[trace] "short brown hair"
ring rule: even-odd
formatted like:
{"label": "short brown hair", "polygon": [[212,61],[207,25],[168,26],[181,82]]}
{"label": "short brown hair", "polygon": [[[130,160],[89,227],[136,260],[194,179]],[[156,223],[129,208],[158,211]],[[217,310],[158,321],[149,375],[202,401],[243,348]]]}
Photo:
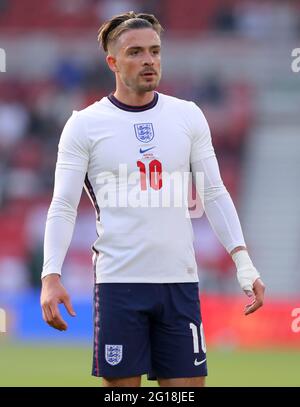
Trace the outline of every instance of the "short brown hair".
{"label": "short brown hair", "polygon": [[102,46],[105,52],[107,52],[109,43],[116,40],[122,33],[130,29],[151,28],[156,31],[159,37],[163,29],[159,22],[154,15],[141,13],[137,14],[132,11],[126,13],[117,15],[113,17],[109,20],[102,24],[98,32],[98,41]]}

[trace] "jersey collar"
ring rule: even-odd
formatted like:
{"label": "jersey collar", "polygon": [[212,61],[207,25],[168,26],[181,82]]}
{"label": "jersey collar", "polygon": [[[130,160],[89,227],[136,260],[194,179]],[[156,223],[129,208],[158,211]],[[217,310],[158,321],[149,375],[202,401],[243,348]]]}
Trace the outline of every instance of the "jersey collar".
{"label": "jersey collar", "polygon": [[155,91],[153,100],[147,104],[146,104],[142,106],[131,106],[123,103],[118,100],[112,93],[109,95],[107,97],[110,102],[120,109],[131,112],[140,112],[145,111],[151,109],[156,106],[156,105],[158,101],[158,93],[156,92]]}

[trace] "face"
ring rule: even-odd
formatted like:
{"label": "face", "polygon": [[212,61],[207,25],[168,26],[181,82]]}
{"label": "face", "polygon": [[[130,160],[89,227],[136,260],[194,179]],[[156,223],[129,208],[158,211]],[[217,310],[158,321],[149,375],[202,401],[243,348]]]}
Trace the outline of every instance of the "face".
{"label": "face", "polygon": [[119,86],[124,86],[140,94],[146,92],[154,90],[158,86],[161,76],[161,63],[160,56],[161,42],[157,33],[152,28],[145,28],[141,29],[133,29],[123,32],[113,45],[112,50],[108,56],[107,61],[110,67],[117,74],[117,82]]}

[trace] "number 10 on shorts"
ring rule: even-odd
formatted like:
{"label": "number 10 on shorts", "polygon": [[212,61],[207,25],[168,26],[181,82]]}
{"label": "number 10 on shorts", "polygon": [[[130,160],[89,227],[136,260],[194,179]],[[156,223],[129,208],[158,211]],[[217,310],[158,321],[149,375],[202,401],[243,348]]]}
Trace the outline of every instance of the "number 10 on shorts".
{"label": "number 10 on shorts", "polygon": [[[193,323],[190,323],[189,326],[192,331],[193,339],[193,343],[194,353],[199,353],[199,339],[197,326]],[[203,325],[201,321],[201,323],[199,328],[200,338],[201,348],[204,354],[205,352],[206,354],[206,345],[204,335]]]}

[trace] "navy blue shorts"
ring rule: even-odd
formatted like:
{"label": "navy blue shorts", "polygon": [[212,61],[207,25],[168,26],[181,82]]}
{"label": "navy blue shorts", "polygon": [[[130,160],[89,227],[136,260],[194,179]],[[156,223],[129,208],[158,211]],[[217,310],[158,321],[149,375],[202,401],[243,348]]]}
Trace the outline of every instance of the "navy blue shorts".
{"label": "navy blue shorts", "polygon": [[207,372],[205,343],[201,318],[198,283],[175,283],[161,284],[139,283],[101,283],[95,285],[94,312],[94,336],[93,375],[102,377],[115,378],[138,376],[144,374],[148,374],[148,379],[153,380],[157,378],[177,378],[207,376]]}

